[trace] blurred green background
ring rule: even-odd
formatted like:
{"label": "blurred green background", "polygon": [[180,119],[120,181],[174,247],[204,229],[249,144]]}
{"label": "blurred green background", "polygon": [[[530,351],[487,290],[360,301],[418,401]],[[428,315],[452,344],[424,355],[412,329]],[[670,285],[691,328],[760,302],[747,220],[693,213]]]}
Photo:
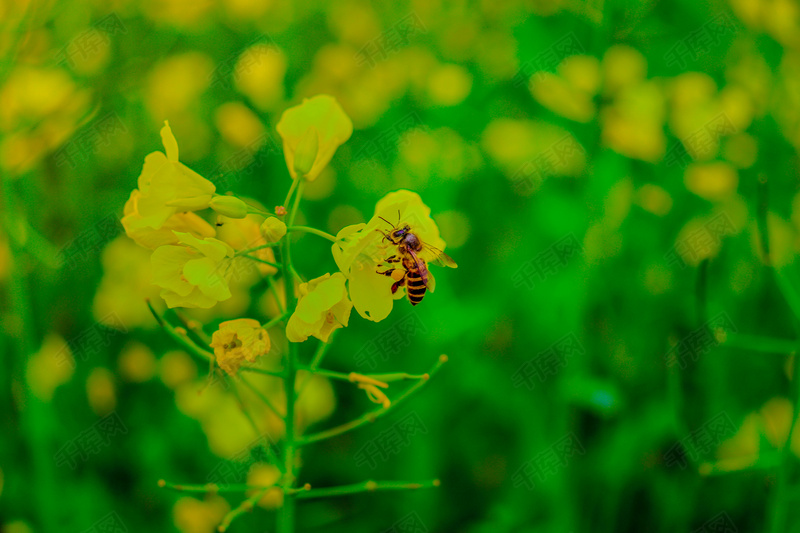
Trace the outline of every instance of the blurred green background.
{"label": "blurred green background", "polygon": [[[0,531],[213,531],[240,495],[209,497],[161,489],[156,482],[205,483],[227,467],[237,483],[257,474],[258,458],[247,452],[253,438],[229,392],[215,384],[204,389],[206,371],[159,329],[143,302],[159,293],[149,282],[149,252],[126,238],[118,221],[146,154],[161,149],[159,130],[168,119],[186,164],[218,185],[271,207],[281,203],[290,182],[274,127],[284,109],[320,92],[335,95],[355,124],[354,134],[307,193],[299,220],[330,232],[371,217],[376,200],[400,187],[420,192],[460,268],[437,271],[437,291],[416,308],[399,301],[389,319],[375,325],[356,316],[338,336],[324,366],[336,370],[425,372],[442,352],[451,360],[419,394],[380,423],[303,450],[300,482],[322,487],[373,479],[442,479],[436,490],[366,494],[299,503],[298,531],[433,532],[800,531],[800,432],[794,433],[798,396],[794,357],[800,331],[800,274],[794,262],[800,243],[797,149],[800,144],[800,6],[791,0],[734,0],[712,3],[555,0],[372,2],[361,0],[298,3],[282,0],[26,1],[0,3],[0,170],[2,182],[0,245]],[[320,381],[303,413],[316,430],[354,418],[373,406],[351,387]],[[234,298],[209,311],[189,313],[211,331],[222,319],[275,314],[263,283],[256,277],[239,281]],[[327,242],[305,235],[293,247],[299,272],[311,278],[336,269]],[[230,531],[274,532],[273,510],[259,508],[235,521]],[[396,436],[410,416],[418,429]]]}

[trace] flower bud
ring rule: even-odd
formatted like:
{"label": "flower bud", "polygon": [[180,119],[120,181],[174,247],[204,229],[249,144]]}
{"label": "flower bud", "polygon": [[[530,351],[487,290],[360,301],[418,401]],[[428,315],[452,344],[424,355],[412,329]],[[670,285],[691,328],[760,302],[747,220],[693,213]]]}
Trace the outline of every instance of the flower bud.
{"label": "flower bud", "polygon": [[317,129],[312,126],[306,132],[297,146],[294,159],[294,169],[298,177],[305,177],[311,170],[316,160],[319,149],[319,135]]}
{"label": "flower bud", "polygon": [[284,222],[275,217],[268,217],[262,224],[260,228],[262,234],[267,241],[268,242],[279,242],[287,232],[287,228]]}
{"label": "flower bud", "polygon": [[246,217],[248,210],[247,204],[234,196],[223,195],[225,196],[214,196],[208,206],[221,215],[236,219],[241,219]]}

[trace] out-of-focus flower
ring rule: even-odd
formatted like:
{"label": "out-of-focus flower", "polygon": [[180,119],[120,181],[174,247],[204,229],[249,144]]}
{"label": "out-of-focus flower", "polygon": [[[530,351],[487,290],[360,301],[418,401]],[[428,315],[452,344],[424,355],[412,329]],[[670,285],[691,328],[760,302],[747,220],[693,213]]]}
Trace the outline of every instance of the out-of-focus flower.
{"label": "out-of-focus flower", "polygon": [[276,128],[283,139],[284,154],[289,171],[293,178],[301,177],[311,181],[315,179],[332,158],[337,148],[349,139],[353,130],[352,122],[333,97],[326,95],[320,95],[304,100],[302,104],[288,109],[283,114]]}
{"label": "out-of-focus flower", "polygon": [[230,270],[234,251],[228,244],[213,238],[199,239],[187,233],[176,232],[181,245],[164,245],[155,250],[151,258],[153,270],[153,283],[162,288],[161,295],[169,307],[193,307],[208,308],[232,296],[229,287]]}
{"label": "out-of-focus flower", "polygon": [[269,352],[271,344],[270,339],[267,333],[256,320],[244,318],[232,320],[221,323],[218,330],[213,333],[210,346],[214,349],[217,364],[230,375],[235,375],[244,362],[254,363],[258,357]]}
{"label": "out-of-focus flower", "polygon": [[[0,143],[0,167],[12,176],[29,170],[48,153],[65,144],[89,109],[91,96],[89,90],[81,90],[64,70],[56,68],[39,68],[20,64],[9,72],[4,84],[0,88]],[[63,155],[57,156],[72,164],[71,155],[65,151]]]}
{"label": "out-of-focus flower", "polygon": [[268,217],[262,224],[260,227],[261,234],[263,235],[267,242],[272,242],[277,243],[286,235],[287,229],[286,224],[276,217]]}
{"label": "out-of-focus flower", "polygon": [[86,387],[88,402],[93,411],[99,416],[105,416],[112,412],[116,406],[116,387],[114,381],[114,374],[109,370],[102,367],[97,367],[92,370],[87,379]]}
{"label": "out-of-focus flower", "polygon": [[152,284],[152,270],[149,251],[138,245],[125,235],[121,235],[108,243],[102,253],[101,260],[103,268],[103,276],[93,301],[93,314],[96,321],[110,327],[128,329],[137,327],[148,328],[158,327],[144,302],[146,298],[156,299],[160,290]]}
{"label": "out-of-focus flower", "polygon": [[165,244],[178,244],[178,239],[174,231],[189,233],[200,238],[215,237],[215,229],[199,216],[192,212],[174,213],[160,227],[156,228],[142,224],[142,218],[138,208],[138,204],[141,193],[138,189],[134,189],[124,208],[124,215],[121,222],[128,236],[139,245],[149,249],[154,249]]}
{"label": "out-of-focus flower", "polygon": [[[265,218],[256,214],[248,214],[244,219],[230,219],[226,217],[220,217],[220,225],[217,231],[217,238],[227,243],[237,252],[266,245],[268,241],[260,231]],[[276,268],[268,264],[253,261],[245,257],[239,257],[235,259],[234,268],[235,279],[249,287],[259,279],[259,273],[266,276],[277,272]],[[275,256],[271,247],[265,247],[249,253],[249,254],[263,261],[275,262]],[[264,208],[259,203],[248,199],[247,203],[259,208]]]}
{"label": "out-of-focus flower", "polygon": [[[253,486],[266,487],[277,484],[280,479],[281,474],[276,466],[266,463],[255,463],[248,472],[247,479],[247,484]],[[256,504],[267,509],[277,509],[283,505],[283,492],[280,487],[275,487],[266,491]],[[260,489],[252,489],[246,493],[250,498],[262,490]]]}
{"label": "out-of-focus flower", "polygon": [[139,194],[135,204],[136,217],[129,219],[126,231],[135,232],[143,228],[161,228],[171,216],[179,212],[200,210],[208,207],[216,187],[210,182],[178,161],[178,146],[167,121],[160,134],[167,154],[156,151],[146,157],[142,172],[138,179]]}
{"label": "out-of-focus flower", "polygon": [[158,362],[158,370],[161,381],[169,388],[175,389],[190,382],[196,378],[198,372],[197,365],[187,353],[179,350],[176,350],[165,353]]}
{"label": "out-of-focus flower", "polygon": [[127,344],[119,356],[117,364],[119,374],[124,380],[135,383],[141,383],[150,380],[155,374],[157,367],[155,356],[150,348],[146,344],[134,341]]}
{"label": "out-of-focus flower", "polygon": [[353,305],[348,298],[345,286],[345,276],[339,273],[325,275],[300,285],[299,290],[299,298],[296,310],[289,319],[286,330],[287,339],[292,342],[303,342],[311,335],[326,343],[334,329],[347,327],[351,310]]}
{"label": "out-of-focus flower", "polygon": [[454,106],[460,104],[467,98],[471,91],[472,87],[472,77],[467,69],[459,65],[441,65],[433,71],[428,81],[428,95],[430,103],[439,106]]}
{"label": "out-of-focus flower", "polygon": [[176,528],[183,533],[215,533],[219,524],[230,509],[228,502],[219,495],[211,495],[202,501],[192,497],[186,496],[179,498],[173,506],[173,521]]}
{"label": "out-of-focus flower", "polygon": [[650,162],[656,162],[662,159],[666,150],[666,138],[663,131],[663,125],[666,115],[664,99],[660,86],[655,82],[643,82],[639,84],[623,89],[616,95],[612,104],[604,108],[601,115],[603,127],[602,138],[605,144],[625,156]]}
{"label": "out-of-focus flower", "polygon": [[543,122],[503,118],[493,120],[482,133],[481,145],[493,161],[515,185],[522,180],[529,180],[537,189],[541,178],[553,176],[580,176],[586,166],[586,151],[570,132],[553,124]]}
{"label": "out-of-focus flower", "polygon": [[256,115],[245,105],[239,102],[229,102],[220,106],[215,113],[215,124],[223,139],[237,149],[247,148],[256,151],[267,141],[266,129]]}
{"label": "out-of-focus flower", "polygon": [[595,57],[578,55],[566,58],[558,66],[558,75],[547,72],[537,72],[531,77],[530,84],[531,93],[538,102],[555,113],[578,122],[588,122],[595,116],[595,108],[593,99],[599,88],[600,80],[600,63]]}
{"label": "out-of-focus flower", "polygon": [[184,118],[193,114],[200,97],[214,79],[213,62],[210,57],[199,52],[190,52],[168,56],[157,63],[150,72],[147,77],[144,89],[145,104],[152,118],[159,121],[166,117],[175,118],[179,117]]}
{"label": "out-of-focus flower", "polygon": [[[716,453],[717,462],[713,463],[702,464],[699,470],[703,473],[739,471],[747,469],[755,465],[764,454],[762,444],[768,443],[774,450],[782,449],[787,443],[793,416],[793,411],[791,403],[787,398],[775,397],[766,402],[759,410],[749,413],[744,419],[736,434],[722,442],[719,446]],[[789,447],[796,456],[800,457],[800,433],[794,432]]]}
{"label": "out-of-focus flower", "polygon": [[[395,280],[389,276],[379,274],[384,260],[396,252],[383,239],[381,232],[386,233],[392,229],[386,221],[398,220],[397,225],[408,224],[415,235],[424,243],[443,251],[446,243],[440,238],[438,228],[430,215],[430,208],[424,204],[418,194],[405,190],[400,190],[387,195],[377,203],[374,216],[367,224],[359,224],[343,228],[337,236],[337,241],[332,247],[332,252],[337,265],[348,281],[348,288],[351,301],[361,316],[373,321],[383,320],[391,311],[394,299],[402,297],[403,291],[392,294],[391,287]],[[426,246],[418,255],[427,262],[436,258]],[[428,288],[432,293],[436,283],[430,271]]]}
{"label": "out-of-focus flower", "polygon": [[684,176],[684,182],[688,190],[709,201],[718,201],[726,199],[736,192],[738,184],[738,176],[736,170],[727,162],[692,163],[686,170]]}
{"label": "out-of-focus flower", "polygon": [[29,388],[34,395],[42,401],[49,402],[52,398],[56,388],[70,380],[74,371],[74,359],[68,344],[58,335],[50,332],[45,339],[39,351],[29,358],[26,371],[26,381]]}
{"label": "out-of-focus flower", "polygon": [[239,58],[234,69],[234,79],[237,89],[249,99],[255,107],[262,111],[274,111],[284,99],[284,79],[287,67],[287,60],[285,54],[280,50],[272,46],[261,44],[257,44],[247,49]]}

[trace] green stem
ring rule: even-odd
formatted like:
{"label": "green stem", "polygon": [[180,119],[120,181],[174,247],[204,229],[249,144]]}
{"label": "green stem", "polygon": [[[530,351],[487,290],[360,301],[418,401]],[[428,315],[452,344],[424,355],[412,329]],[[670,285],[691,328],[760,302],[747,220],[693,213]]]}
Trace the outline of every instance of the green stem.
{"label": "green stem", "polygon": [[312,227],[302,226],[295,226],[287,224],[287,232],[300,232],[313,234],[319,236],[328,240],[332,242],[337,242],[337,238],[329,233],[317,229]]}
{"label": "green stem", "polygon": [[283,207],[288,209],[289,203],[291,199],[292,195],[302,180],[300,179],[294,179],[285,199],[282,205]]}
{"label": "green stem", "polygon": [[275,485],[268,486],[241,484],[223,484],[221,485],[212,483],[200,485],[198,484],[176,484],[168,482],[162,479],[158,483],[159,487],[182,492],[220,493],[237,492],[244,492],[250,490],[256,490],[273,488]]}
{"label": "green stem", "polygon": [[261,326],[264,329],[268,329],[276,325],[284,320],[290,316],[290,314],[284,311],[280,316],[274,318]]}
{"label": "green stem", "polygon": [[286,377],[286,373],[282,371],[273,371],[259,368],[255,367],[242,366],[239,370],[249,372],[266,375],[283,379]]}
{"label": "green stem", "polygon": [[[263,435],[249,412],[246,408],[234,381],[224,376],[224,377],[228,382],[242,412],[255,433],[256,439],[260,440]],[[263,444],[263,446],[267,454],[271,464],[275,465],[281,472],[284,472],[280,461],[272,448],[273,447],[272,442],[267,434],[267,442]]]}
{"label": "green stem", "polygon": [[[295,403],[296,361],[298,347],[296,343],[289,342],[289,347],[285,367],[284,387],[286,400],[285,435],[285,441],[283,461],[284,476],[282,486],[285,490],[292,489],[296,479],[295,468]],[[286,310],[292,310],[296,307],[297,297],[293,280],[293,268],[291,258],[291,239],[283,238],[281,250],[281,259],[286,305]],[[279,511],[277,519],[279,533],[294,533],[295,525],[295,500],[287,497]],[[284,204],[288,203],[295,188],[297,192],[290,212],[287,213],[287,226],[291,226],[295,218],[306,181],[295,179]]]}
{"label": "green stem", "polygon": [[336,330],[334,330],[328,340],[328,342],[320,342],[314,355],[308,368],[311,372],[312,371],[316,370],[321,363],[332,343],[333,339],[336,334]]}
{"label": "green stem", "polygon": [[267,211],[262,210],[251,205],[247,204],[248,210],[248,214],[255,214],[260,215],[266,217],[275,217],[274,213],[271,213]]}
{"label": "green stem", "polygon": [[279,243],[268,243],[238,251],[234,255],[234,257],[243,256],[247,255],[254,252],[261,250],[265,248],[269,248],[277,245]]}
{"label": "green stem", "polygon": [[336,379],[351,382],[357,381],[357,379],[353,379],[353,375],[359,375],[379,381],[386,382],[391,382],[405,380],[424,380],[429,378],[428,374],[415,375],[406,373],[361,374],[339,372],[323,369],[312,369],[311,367],[299,366],[298,369],[307,371],[311,373],[327,377],[332,379]]}
{"label": "green stem", "polygon": [[238,255],[239,257],[243,257],[259,263],[268,265],[278,269],[282,266],[281,265],[277,263],[261,259],[256,257],[249,254],[244,254],[242,255]]}
{"label": "green stem", "polygon": [[178,331],[157,313],[149,299],[146,299],[146,304],[158,323],[174,340],[188,351],[197,357],[207,362],[214,359],[213,353],[198,346],[184,333]]}
{"label": "green stem", "polygon": [[246,379],[244,375],[238,376],[245,385],[248,388],[260,399],[261,399],[270,410],[279,417],[282,418],[286,415],[280,412],[263,392],[257,389],[250,381]]}
{"label": "green stem", "polygon": [[[427,383],[430,379],[420,379],[394,400],[389,407],[382,407],[367,413],[356,419],[349,422],[297,440],[297,446],[302,446],[334,437],[353,430],[372,422],[385,415],[416,392]],[[429,373],[429,377],[433,376],[447,360],[447,356],[442,355]]]}
{"label": "green stem", "polygon": [[365,492],[404,490],[411,490],[440,487],[440,481],[437,479],[428,481],[416,482],[390,481],[370,481],[334,487],[315,489],[297,493],[294,498],[301,499],[306,499],[341,496]]}

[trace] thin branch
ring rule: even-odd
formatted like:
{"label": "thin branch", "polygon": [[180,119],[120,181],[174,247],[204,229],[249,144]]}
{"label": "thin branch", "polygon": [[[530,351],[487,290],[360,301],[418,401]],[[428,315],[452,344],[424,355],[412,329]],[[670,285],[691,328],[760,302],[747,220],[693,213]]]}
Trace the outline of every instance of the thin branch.
{"label": "thin branch", "polygon": [[[372,422],[383,416],[416,392],[427,383],[430,379],[421,379],[392,401],[391,405],[387,407],[382,407],[378,409],[367,413],[356,419],[341,425],[301,438],[296,441],[297,446],[301,446],[315,442],[331,438],[353,430]],[[433,376],[443,364],[447,362],[447,355],[442,355],[429,373],[429,378]]]}
{"label": "thin branch", "polygon": [[304,226],[288,226],[287,229],[288,232],[301,232],[306,233],[313,234],[335,243],[339,240],[334,236],[326,232],[317,229],[312,227]]}
{"label": "thin branch", "polygon": [[248,380],[243,376],[239,376],[239,377],[246,387],[250,389],[255,395],[261,399],[270,410],[280,418],[284,418],[286,413],[280,413],[278,409],[274,405],[266,396],[263,392],[259,390]]}
{"label": "thin branch", "polygon": [[366,492],[404,490],[415,490],[420,489],[435,488],[440,486],[440,480],[436,479],[419,482],[387,481],[374,481],[370,480],[365,482],[327,488],[313,489],[295,494],[294,497],[300,499],[306,499],[341,496]]}
{"label": "thin branch", "polygon": [[243,257],[254,261],[259,263],[268,265],[277,269],[281,269],[281,264],[261,259],[249,254],[237,254],[238,257]]}

